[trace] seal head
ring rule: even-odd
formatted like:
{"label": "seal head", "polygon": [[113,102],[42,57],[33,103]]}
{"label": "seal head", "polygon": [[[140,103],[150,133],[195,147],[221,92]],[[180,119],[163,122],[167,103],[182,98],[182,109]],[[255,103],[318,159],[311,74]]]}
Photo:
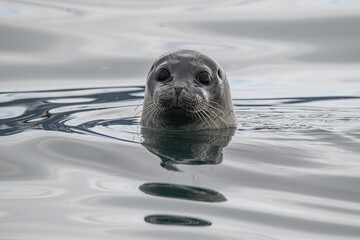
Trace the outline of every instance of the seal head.
{"label": "seal head", "polygon": [[215,129],[236,127],[236,119],[233,108],[228,81],[222,67],[212,58],[202,53],[191,50],[175,50],[167,53],[159,57],[152,66],[148,74],[141,120],[141,125],[145,127],[161,129],[182,130],[207,129]]}

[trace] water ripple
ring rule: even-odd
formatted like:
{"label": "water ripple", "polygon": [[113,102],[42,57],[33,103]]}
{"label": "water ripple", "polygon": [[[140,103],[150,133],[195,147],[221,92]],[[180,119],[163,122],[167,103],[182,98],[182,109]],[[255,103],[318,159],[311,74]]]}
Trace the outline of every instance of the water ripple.
{"label": "water ripple", "polygon": [[[355,1],[313,1],[265,0],[177,2],[151,1],[89,1],[81,0],[45,1],[6,0],[0,5],[0,148],[0,163],[1,239],[99,239],[186,239],[213,240],[226,239],[271,240],[335,239],[352,240],[359,238],[360,133],[359,42],[359,4]],[[139,123],[146,74],[154,59],[171,48],[189,48],[202,51],[216,58],[225,69],[230,82],[239,128],[232,131],[203,131],[199,133],[176,133],[141,130]]]}
{"label": "water ripple", "polygon": [[[116,109],[120,113],[122,107],[133,109],[131,102],[142,98],[133,95],[139,92],[143,92],[143,87],[134,87],[122,88],[120,87],[116,89],[111,88],[109,89],[104,88],[96,89],[84,89],[80,98],[76,95],[80,89],[75,89],[52,91],[47,92],[51,97],[46,96],[46,92],[44,93],[36,91],[32,92],[17,92],[18,98],[0,103],[0,108],[5,105],[8,110],[10,105],[16,108],[11,107],[12,111],[21,105],[21,109],[25,108],[21,113],[9,115],[2,123],[2,127],[0,130],[0,135],[11,135],[28,130],[39,129],[72,133],[77,133],[98,134],[99,136],[103,135],[89,130],[95,126],[124,125],[133,125],[136,121],[135,112],[129,113],[129,116],[123,116],[117,119],[104,119],[105,115],[114,116],[106,112],[112,109]],[[121,106],[121,102],[129,101],[130,105]],[[85,122],[79,121],[81,115],[85,115]],[[71,123],[77,118],[76,126]],[[42,97],[35,97],[36,94],[45,95]],[[90,119],[95,112],[95,120]],[[92,93],[86,94],[86,91],[93,91]],[[69,96],[61,97],[64,93]]]}
{"label": "water ripple", "polygon": [[13,187],[10,185],[6,185],[6,188],[0,189],[0,198],[3,199],[21,199],[28,198],[32,199],[37,198],[46,198],[55,197],[63,193],[60,189],[53,189],[48,187],[44,187],[26,186],[17,185]]}

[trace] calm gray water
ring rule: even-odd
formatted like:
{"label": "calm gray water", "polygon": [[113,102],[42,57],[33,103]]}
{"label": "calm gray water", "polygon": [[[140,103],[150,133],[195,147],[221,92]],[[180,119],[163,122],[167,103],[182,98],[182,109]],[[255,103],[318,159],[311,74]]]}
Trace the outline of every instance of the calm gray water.
{"label": "calm gray water", "polygon": [[[51,1],[1,0],[0,5],[0,240],[69,239],[203,239],[282,240],[360,239],[360,1],[350,0],[198,1],[95,1],[75,0]],[[182,48],[198,50],[213,56],[222,64],[230,81],[239,127],[235,130],[188,132],[143,131],[138,125],[146,75],[154,59],[168,50]]]}

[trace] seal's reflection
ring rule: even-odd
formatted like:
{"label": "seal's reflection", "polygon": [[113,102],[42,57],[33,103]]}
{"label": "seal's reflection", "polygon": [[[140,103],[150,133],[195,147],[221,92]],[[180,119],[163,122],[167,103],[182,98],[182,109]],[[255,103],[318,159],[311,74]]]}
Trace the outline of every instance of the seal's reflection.
{"label": "seal's reflection", "polygon": [[168,170],[179,171],[176,165],[180,164],[193,165],[214,165],[219,164],[223,161],[223,156],[222,152],[223,148],[227,146],[236,130],[233,128],[218,130],[184,131],[168,131],[145,128],[141,128],[141,133],[143,138],[142,145],[148,149],[152,153],[158,156],[162,161],[161,166]]}
{"label": "seal's reflection", "polygon": [[210,189],[183,185],[176,184],[156,183],[145,183],[138,188],[145,193],[150,195],[162,197],[173,198],[196,201],[207,202],[223,202],[227,199],[220,193],[216,191]]}
{"label": "seal's reflection", "polygon": [[[141,132],[143,137],[142,145],[148,149],[152,153],[159,157],[162,161],[161,166],[168,170],[179,171],[177,165],[183,164],[190,165],[213,165],[220,164],[223,159],[222,151],[229,143],[236,129],[213,130],[191,131],[168,131],[142,128]],[[225,196],[218,192],[210,189],[176,184],[162,183],[145,183],[138,188],[146,194],[154,196],[194,201],[219,203],[226,201]],[[186,216],[156,214],[147,216],[143,219],[148,223],[164,225],[193,226],[209,226],[213,223],[207,220]]]}
{"label": "seal's reflection", "polygon": [[[216,203],[223,202],[227,200],[222,194],[216,191],[210,189],[176,184],[158,183],[145,183],[139,187],[139,190],[149,195],[161,197],[182,199],[185,200],[205,202],[211,202]],[[157,214],[153,215],[149,215],[144,218],[146,222],[154,224],[167,225],[190,226],[209,226],[212,224],[210,221],[198,218],[187,216],[183,216],[168,214]]]}
{"label": "seal's reflection", "polygon": [[198,226],[196,227],[203,226],[210,226],[211,224],[212,223],[206,220],[195,218],[183,216],[169,215],[148,215],[150,216],[146,216],[144,220],[149,223],[156,224],[164,225],[191,226]]}

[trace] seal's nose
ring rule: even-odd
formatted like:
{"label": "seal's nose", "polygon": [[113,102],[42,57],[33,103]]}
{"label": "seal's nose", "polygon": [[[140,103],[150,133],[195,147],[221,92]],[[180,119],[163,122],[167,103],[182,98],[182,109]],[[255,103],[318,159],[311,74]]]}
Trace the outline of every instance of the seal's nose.
{"label": "seal's nose", "polygon": [[184,88],[182,87],[174,87],[176,95],[178,96]]}

